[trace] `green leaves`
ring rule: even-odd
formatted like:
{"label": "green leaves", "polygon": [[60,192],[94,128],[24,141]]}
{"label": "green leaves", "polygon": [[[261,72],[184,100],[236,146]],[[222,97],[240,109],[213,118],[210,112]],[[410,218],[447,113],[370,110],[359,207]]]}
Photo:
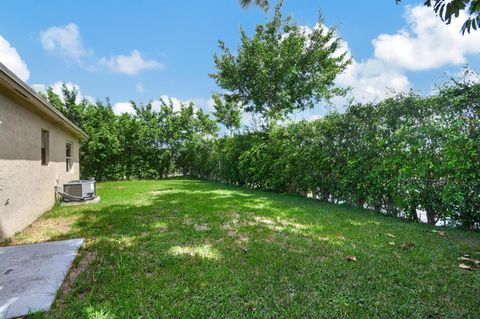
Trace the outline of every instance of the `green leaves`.
{"label": "green leaves", "polygon": [[196,109],[192,103],[181,103],[175,106],[172,100],[162,101],[154,110],[153,103],[138,104],[133,101],[130,102],[135,110],[134,114],[115,115],[108,100],[104,103],[91,104],[86,101],[76,104],[77,92],[64,87],[64,103],[51,89],[47,90],[47,99],[70,119],[75,122],[88,134],[89,138],[81,141],[80,153],[81,173],[83,178],[94,177],[98,180],[112,180],[136,178],[147,179],[162,178],[188,170],[190,149],[204,143],[216,136],[218,127],[208,114]]}
{"label": "green leaves", "polygon": [[[424,3],[425,6],[432,7],[434,11],[438,16],[441,20],[447,24],[451,23],[452,19],[459,17],[461,11],[465,11],[469,15],[467,19],[462,26],[460,31],[464,36],[465,32],[470,33],[472,29],[475,30],[480,27],[480,0],[426,0]],[[396,0],[397,5],[402,0]]]}
{"label": "green leaves", "polygon": [[269,1],[267,0],[240,0],[240,2],[243,8],[247,8],[249,6],[253,3],[261,8],[266,11],[268,10],[269,6]]}
{"label": "green leaves", "polygon": [[221,55],[214,55],[214,61],[217,69],[216,73],[210,75],[224,92],[221,96],[226,103],[221,104],[217,103],[218,121],[232,127],[232,120],[240,111],[258,114],[263,119],[267,127],[295,111],[309,109],[322,100],[327,100],[343,92],[334,86],[334,82],[336,75],[342,72],[350,62],[345,52],[340,52],[340,39],[335,35],[335,30],[326,28],[321,21],[312,29],[300,27],[294,23],[290,17],[284,18],[281,12],[281,1],[276,7],[273,18],[264,25],[258,25],[254,34],[251,38],[241,29],[241,43],[236,54],[232,53],[223,42],[219,43]]}
{"label": "green leaves", "polygon": [[273,125],[266,131],[223,137],[202,150],[201,160],[194,161],[194,176],[206,177],[230,183],[282,192],[292,192],[332,202],[348,204],[355,207],[372,209],[387,214],[418,221],[420,211],[424,211],[429,223],[433,224],[442,219],[447,219],[451,225],[461,225],[467,228],[479,228],[480,214],[480,84],[470,80],[471,75],[467,73],[463,79],[453,81],[439,87],[438,94],[426,97],[410,94],[401,94],[377,103],[365,104],[350,104],[344,114],[332,113],[321,119],[311,122],[305,121],[281,126]]}

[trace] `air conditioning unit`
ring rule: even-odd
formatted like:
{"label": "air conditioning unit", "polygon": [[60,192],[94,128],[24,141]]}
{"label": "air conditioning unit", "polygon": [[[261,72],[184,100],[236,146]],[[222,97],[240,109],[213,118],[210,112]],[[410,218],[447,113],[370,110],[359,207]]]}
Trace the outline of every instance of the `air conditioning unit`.
{"label": "air conditioning unit", "polygon": [[[93,180],[74,180],[68,182],[63,185],[63,192],[74,197],[86,200],[96,198],[96,182]],[[67,200],[67,198],[64,199]]]}

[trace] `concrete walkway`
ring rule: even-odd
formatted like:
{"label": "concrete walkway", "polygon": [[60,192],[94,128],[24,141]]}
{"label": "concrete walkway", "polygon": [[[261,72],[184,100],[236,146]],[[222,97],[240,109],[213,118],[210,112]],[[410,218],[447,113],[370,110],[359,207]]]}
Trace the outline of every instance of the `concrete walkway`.
{"label": "concrete walkway", "polygon": [[0,319],[11,318],[28,314],[30,312],[45,311],[49,310],[55,298],[58,289],[61,285],[72,263],[79,248],[83,242],[83,239],[74,239],[70,240],[41,243],[36,244],[5,247],[0,247]]}

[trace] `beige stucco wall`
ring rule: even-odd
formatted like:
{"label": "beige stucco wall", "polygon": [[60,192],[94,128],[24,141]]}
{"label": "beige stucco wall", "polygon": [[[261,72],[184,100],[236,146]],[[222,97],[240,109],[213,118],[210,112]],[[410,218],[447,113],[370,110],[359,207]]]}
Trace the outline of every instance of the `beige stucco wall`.
{"label": "beige stucco wall", "polygon": [[[54,122],[35,113],[26,105],[21,105],[5,92],[0,90],[0,240],[10,236],[21,230],[30,224],[53,206],[55,202],[54,186],[62,186],[64,182],[79,178],[79,144],[78,139]],[[41,166],[41,129],[49,130],[49,166]],[[66,141],[73,142],[73,171],[66,173],[65,145]]]}

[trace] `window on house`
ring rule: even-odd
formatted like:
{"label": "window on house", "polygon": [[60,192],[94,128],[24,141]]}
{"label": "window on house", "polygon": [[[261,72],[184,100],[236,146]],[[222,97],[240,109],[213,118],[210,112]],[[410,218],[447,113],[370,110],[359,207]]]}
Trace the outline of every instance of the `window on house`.
{"label": "window on house", "polygon": [[49,159],[49,132],[46,130],[41,130],[41,165],[45,165],[44,166],[48,165]]}
{"label": "window on house", "polygon": [[73,144],[70,142],[66,142],[66,171],[69,172],[72,170],[73,164],[72,152]]}

